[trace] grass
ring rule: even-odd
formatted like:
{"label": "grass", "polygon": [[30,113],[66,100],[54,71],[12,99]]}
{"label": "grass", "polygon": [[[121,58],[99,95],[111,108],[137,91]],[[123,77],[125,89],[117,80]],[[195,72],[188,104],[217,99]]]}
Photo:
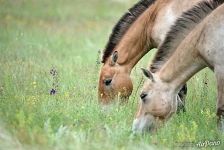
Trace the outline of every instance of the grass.
{"label": "grass", "polygon": [[[113,104],[108,111],[103,111],[97,103],[97,87],[98,73],[100,65],[95,62],[99,59],[98,51],[104,47],[113,26],[118,19],[135,1],[133,0],[107,0],[109,1],[99,0],[84,1],[78,0],[56,0],[52,1],[48,0],[0,0],[0,113],[0,149],[91,149],[174,149],[181,149],[185,146],[186,149],[197,149],[196,144],[207,140],[214,141],[221,141],[220,146],[206,147],[210,149],[224,149],[224,136],[217,131],[216,126],[215,105],[216,107],[216,85],[213,73],[207,69],[194,76],[188,83],[189,90],[187,100],[187,112],[179,115],[174,115],[172,119],[155,134],[132,135],[131,126],[137,106],[139,89],[136,88],[140,82],[142,75],[139,68],[147,66],[148,61],[153,55],[154,51],[151,52],[133,69],[132,76],[135,88],[128,104],[123,105]],[[49,94],[52,88],[57,88],[56,95]],[[52,69],[56,71],[56,76],[49,73]]]}

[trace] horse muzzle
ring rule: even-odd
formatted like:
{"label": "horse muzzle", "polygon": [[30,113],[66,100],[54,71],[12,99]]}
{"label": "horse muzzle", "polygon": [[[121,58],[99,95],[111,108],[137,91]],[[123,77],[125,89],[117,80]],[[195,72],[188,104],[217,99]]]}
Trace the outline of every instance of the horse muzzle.
{"label": "horse muzzle", "polygon": [[133,121],[132,129],[133,133],[141,133],[149,131],[150,132],[154,130],[155,128],[155,117],[149,114],[145,114],[147,115],[141,116],[137,118]]}

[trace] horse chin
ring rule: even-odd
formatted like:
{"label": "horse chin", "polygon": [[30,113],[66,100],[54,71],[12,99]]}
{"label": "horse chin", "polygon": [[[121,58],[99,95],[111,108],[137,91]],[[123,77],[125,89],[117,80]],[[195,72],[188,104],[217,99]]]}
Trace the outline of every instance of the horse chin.
{"label": "horse chin", "polygon": [[145,115],[135,119],[133,122],[133,124],[132,129],[133,133],[138,133],[151,132],[155,131],[156,127],[155,125],[156,123],[156,118],[153,116],[149,114]]}
{"label": "horse chin", "polygon": [[114,103],[115,102],[125,103],[128,102],[130,94],[126,95],[128,94],[124,94],[118,93],[116,94],[111,95],[113,94],[109,95],[111,96],[107,96],[101,97],[99,95],[98,101],[99,99],[100,104],[105,105],[109,105]]}
{"label": "horse chin", "polygon": [[126,94],[121,95],[120,93],[119,97],[119,101],[122,103],[124,103],[128,102],[130,95],[129,93],[128,95]]}

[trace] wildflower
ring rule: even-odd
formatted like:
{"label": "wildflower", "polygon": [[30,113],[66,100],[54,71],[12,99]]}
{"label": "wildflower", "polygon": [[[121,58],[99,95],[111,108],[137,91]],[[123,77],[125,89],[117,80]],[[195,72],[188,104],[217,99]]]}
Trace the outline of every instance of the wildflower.
{"label": "wildflower", "polygon": [[51,95],[52,95],[56,94],[56,90],[55,89],[51,89],[50,94]]}
{"label": "wildflower", "polygon": [[50,95],[52,95],[56,94],[56,92],[58,89],[58,82],[59,82],[57,70],[53,67],[50,71],[51,76],[52,76],[53,81],[52,85],[52,89],[50,91]]}
{"label": "wildflower", "polygon": [[33,87],[36,88],[36,84],[38,84],[34,81],[35,82],[32,82]]}
{"label": "wildflower", "polygon": [[53,68],[50,70],[50,74],[53,76],[57,75],[57,72],[55,68]]}

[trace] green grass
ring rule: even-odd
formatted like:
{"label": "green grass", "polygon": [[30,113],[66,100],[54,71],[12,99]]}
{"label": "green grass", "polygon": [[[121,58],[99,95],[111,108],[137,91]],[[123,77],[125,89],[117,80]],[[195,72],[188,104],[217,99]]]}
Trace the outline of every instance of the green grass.
{"label": "green grass", "polygon": [[[141,70],[138,68],[147,66],[149,60],[155,51],[149,53],[134,69],[132,73],[135,88],[128,104],[123,105],[113,104],[108,111],[103,111],[97,103],[97,85],[99,66],[96,62],[98,59],[98,50],[103,49],[113,26],[118,19],[135,1],[131,0],[120,1],[118,0],[93,0],[89,1],[73,0],[0,0],[0,113],[0,149],[91,149],[155,149],[162,149],[166,148],[171,149],[182,149],[186,142],[193,142],[191,147],[185,147],[189,149],[196,148],[196,143],[207,140],[213,141],[217,140],[224,141],[224,136],[217,131],[216,126],[215,105],[216,107],[216,85],[213,73],[207,69],[198,74],[190,80],[187,101],[187,112],[179,115],[176,115],[155,134],[132,135],[131,126],[137,106],[139,90],[137,88],[142,77]],[[49,94],[54,81],[58,86],[58,90],[57,94],[53,96]],[[53,79],[50,71],[53,67],[58,72],[57,79]],[[208,147],[211,149],[224,149],[224,142],[218,147]]]}

